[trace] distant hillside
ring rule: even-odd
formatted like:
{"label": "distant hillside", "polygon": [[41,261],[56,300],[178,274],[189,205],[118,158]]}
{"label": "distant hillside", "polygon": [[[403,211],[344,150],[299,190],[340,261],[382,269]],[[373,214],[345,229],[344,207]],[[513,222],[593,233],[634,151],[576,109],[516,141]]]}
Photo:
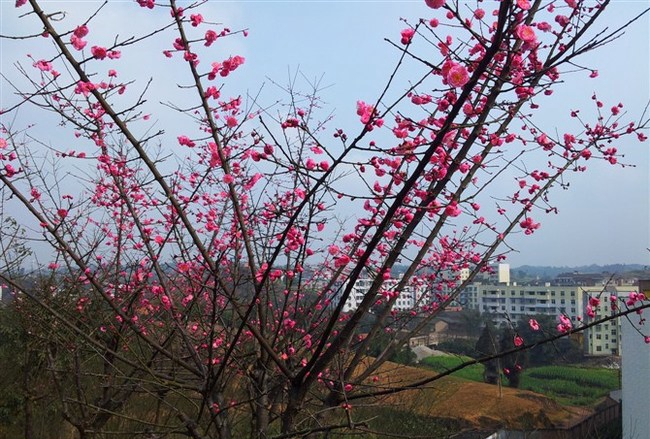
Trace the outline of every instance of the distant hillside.
{"label": "distant hillside", "polygon": [[590,264],[592,265],[574,266],[536,266],[526,265],[515,267],[510,270],[514,273],[522,273],[526,276],[544,278],[554,278],[560,274],[565,273],[570,273],[575,272],[588,274],[609,273],[616,273],[641,272],[650,270],[650,266],[639,264],[612,264],[604,265]]}

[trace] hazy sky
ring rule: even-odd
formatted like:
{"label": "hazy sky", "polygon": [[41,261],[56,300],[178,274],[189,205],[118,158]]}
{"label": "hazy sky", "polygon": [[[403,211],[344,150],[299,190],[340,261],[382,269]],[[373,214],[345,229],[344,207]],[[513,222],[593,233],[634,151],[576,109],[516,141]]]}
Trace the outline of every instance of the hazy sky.
{"label": "hazy sky", "polygon": [[[426,7],[423,1],[211,1],[202,11],[206,19],[223,23],[234,29],[249,28],[248,38],[230,38],[221,49],[224,58],[233,53],[246,57],[246,63],[237,73],[237,87],[254,93],[266,82],[261,95],[264,102],[272,103],[279,92],[268,79],[284,84],[288,83],[289,73],[299,69],[308,78],[322,78],[322,97],[337,117],[332,126],[345,128],[356,126],[355,104],[358,99],[372,101],[381,89],[399,53],[383,40],[386,36],[396,40],[405,24],[398,19],[403,17],[414,23],[417,18],[432,18],[437,13]],[[623,142],[618,148],[625,151],[623,162],[635,165],[624,169],[593,163],[589,173],[570,176],[570,191],[556,191],[553,198],[561,213],[542,218],[542,228],[532,236],[516,238],[512,241],[521,252],[509,257],[510,265],[577,265],[593,263],[650,263],[649,222],[650,214],[649,143]],[[599,70],[598,79],[572,78],[571,84],[559,88],[540,115],[540,122],[545,128],[561,131],[566,119],[567,109],[588,105],[595,90],[606,103],[623,102],[631,116],[638,117],[650,98],[650,22],[646,16],[631,27],[624,37],[584,59],[582,63]],[[134,58],[125,58],[118,68],[132,72],[145,71],[159,84],[174,83],[175,70],[154,68],[165,63],[158,47],[152,46]],[[124,36],[134,33],[135,22],[125,19],[135,6],[131,2],[111,1],[106,9],[105,29],[90,28],[94,33],[105,32],[107,39],[117,31]],[[601,26],[615,27],[650,6],[650,1],[614,1],[602,19]],[[25,52],[39,51],[36,45],[4,40],[0,48],[2,73],[12,77],[16,60],[26,63]],[[2,0],[0,7],[0,34],[27,33],[32,30],[24,19],[19,20],[13,1]],[[70,25],[96,7],[99,2],[49,2],[44,2],[46,8],[70,10]],[[3,82],[0,106],[7,107],[15,98]],[[491,3],[485,2],[483,8],[491,11]],[[28,109],[20,114],[29,121]],[[47,124],[41,123],[41,129],[51,129]],[[153,14],[151,21],[164,17]],[[161,120],[167,127],[172,121]],[[148,24],[138,20],[137,26]],[[161,9],[158,14],[169,13]]]}

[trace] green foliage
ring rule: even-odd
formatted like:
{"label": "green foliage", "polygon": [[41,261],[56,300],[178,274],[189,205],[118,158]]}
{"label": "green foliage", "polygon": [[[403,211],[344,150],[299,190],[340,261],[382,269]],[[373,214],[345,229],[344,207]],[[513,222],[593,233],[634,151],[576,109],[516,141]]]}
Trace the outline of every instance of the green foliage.
{"label": "green foliage", "polygon": [[[453,368],[465,362],[473,360],[469,357],[457,356],[431,356],[421,360],[420,364],[438,372],[443,372]],[[483,382],[483,366],[479,364],[475,364],[464,368],[452,374],[454,376],[473,381]]]}
{"label": "green foliage", "polygon": [[532,369],[528,373],[529,377],[544,379],[556,379],[576,382],[581,385],[587,386],[607,388],[614,390],[620,387],[619,371],[614,369],[596,368],[590,368],[567,366],[549,366]]}
{"label": "green foliage", "polygon": [[439,350],[451,354],[462,355],[474,358],[478,357],[475,345],[477,341],[469,339],[453,339],[445,340],[437,344],[437,350]]}
{"label": "green foliage", "polygon": [[[557,364],[573,364],[581,362],[584,357],[582,349],[578,342],[570,338],[562,338],[551,343],[547,343],[536,346],[528,351],[528,366],[541,366]],[[548,315],[537,315],[524,318],[517,322],[517,332],[523,339],[526,344],[530,344],[540,342],[547,339],[551,336],[556,334],[555,330],[556,324],[555,317]],[[529,323],[530,318],[536,319],[541,329],[538,332],[531,329]]]}
{"label": "green foliage", "polygon": [[[518,388],[520,384],[521,371],[526,364],[526,352],[517,352],[502,356],[500,361],[505,377],[507,378],[509,387]],[[499,344],[499,352],[506,352],[514,347],[514,339],[516,334],[510,327],[506,326],[501,332]]]}
{"label": "green foliage", "polygon": [[586,368],[566,366],[549,366],[532,369],[523,373],[521,388],[544,394],[563,404],[584,406],[593,405],[600,399],[608,395],[610,391],[620,388],[619,374],[618,370],[606,369]]}
{"label": "green foliage", "polygon": [[[481,334],[476,344],[476,350],[479,357],[484,357],[491,356],[497,353],[498,347],[498,342],[493,324],[489,321],[487,321]],[[499,377],[499,362],[497,359],[493,359],[484,363],[484,376],[483,381],[490,384],[497,384]]]}

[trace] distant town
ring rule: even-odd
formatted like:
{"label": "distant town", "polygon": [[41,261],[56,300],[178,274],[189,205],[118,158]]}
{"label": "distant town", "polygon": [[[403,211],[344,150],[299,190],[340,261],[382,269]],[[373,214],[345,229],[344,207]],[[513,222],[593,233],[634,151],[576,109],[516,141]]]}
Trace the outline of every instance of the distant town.
{"label": "distant town", "polygon": [[[618,298],[627,298],[628,294],[638,292],[639,279],[650,278],[650,268],[638,264],[626,265],[619,264],[601,267],[596,265],[574,268],[542,267],[526,266],[511,270],[509,264],[498,264],[487,272],[481,272],[469,283],[470,267],[444,273],[440,276],[445,282],[441,293],[455,296],[444,309],[449,313],[464,310],[474,310],[487,317],[498,326],[510,322],[516,322],[527,317],[544,315],[556,318],[561,315],[566,316],[574,325],[610,315],[616,311]],[[619,318],[609,322],[589,328],[579,336],[585,355],[596,356],[619,355],[621,334]],[[393,310],[399,312],[409,311],[431,302],[434,293],[425,287],[407,286],[394,294],[399,294],[393,305]],[[344,311],[349,312],[357,308],[372,284],[373,278],[365,277],[356,282],[352,292],[344,306]],[[385,281],[384,287],[387,291],[396,286],[400,278],[399,270],[395,270],[398,275]],[[598,301],[598,306],[590,305],[590,299]]]}

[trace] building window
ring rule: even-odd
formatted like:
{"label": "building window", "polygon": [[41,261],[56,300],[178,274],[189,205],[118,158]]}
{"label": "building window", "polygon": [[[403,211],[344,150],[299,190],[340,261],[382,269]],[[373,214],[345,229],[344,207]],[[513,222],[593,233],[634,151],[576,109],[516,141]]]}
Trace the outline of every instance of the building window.
{"label": "building window", "polygon": [[600,346],[596,346],[596,351],[600,352],[602,351],[602,347]]}
{"label": "building window", "polygon": [[602,335],[600,334],[596,334],[596,339],[600,340],[602,339]]}

